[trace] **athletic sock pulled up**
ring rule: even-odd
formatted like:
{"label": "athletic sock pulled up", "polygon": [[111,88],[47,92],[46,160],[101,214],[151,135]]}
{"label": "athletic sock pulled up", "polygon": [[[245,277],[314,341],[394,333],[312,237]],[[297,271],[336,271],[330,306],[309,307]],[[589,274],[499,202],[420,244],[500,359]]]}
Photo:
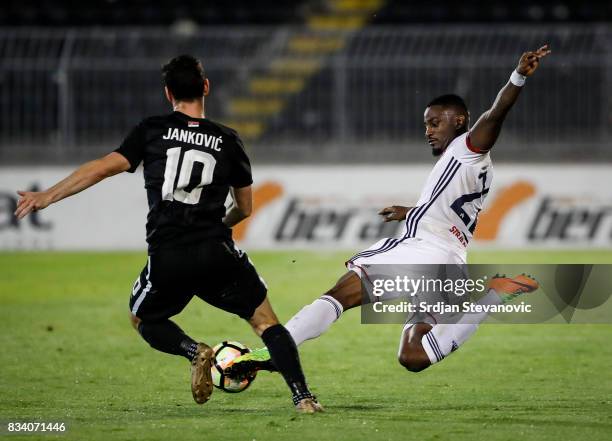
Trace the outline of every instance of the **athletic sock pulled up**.
{"label": "athletic sock pulled up", "polygon": [[293,401],[296,403],[305,398],[313,397],[307,386],[300,362],[298,350],[293,339],[285,327],[279,324],[267,328],[263,333],[261,337],[269,351],[272,362],[284,378],[292,393]]}
{"label": "athletic sock pulled up", "polygon": [[343,306],[334,298],[328,295],[323,295],[310,304],[305,306],[289,320],[285,326],[295,341],[296,345],[301,345],[304,341],[316,338],[322,334],[339,318],[343,311]]}

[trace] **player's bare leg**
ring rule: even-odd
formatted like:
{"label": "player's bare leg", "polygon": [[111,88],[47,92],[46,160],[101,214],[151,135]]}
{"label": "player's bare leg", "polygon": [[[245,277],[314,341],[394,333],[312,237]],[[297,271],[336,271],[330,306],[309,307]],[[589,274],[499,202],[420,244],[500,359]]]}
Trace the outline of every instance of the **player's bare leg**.
{"label": "player's bare leg", "polygon": [[342,306],[344,311],[362,305],[362,287],[360,278],[354,271],[348,271],[337,281],[335,286],[325,293],[324,296],[330,296],[337,300]]}
{"label": "player's bare leg", "polygon": [[191,363],[191,383],[192,395],[196,403],[203,404],[208,401],[213,391],[213,385],[211,375],[211,369],[213,354],[212,348],[204,343],[198,343],[189,337],[174,323],[169,320],[163,320],[151,322],[142,320],[130,312],[130,321],[132,325],[139,333],[153,348],[166,353],[185,356]]}
{"label": "player's bare leg", "polygon": [[[279,323],[278,319],[267,298],[258,306],[253,315],[248,321],[256,334],[262,338],[269,352],[269,360],[284,378],[292,393],[292,399],[297,411],[303,413],[312,413],[324,411],[322,407],[308,389],[299,358],[297,347],[291,335],[284,326]],[[247,363],[241,366],[249,371],[255,368]]]}
{"label": "player's bare leg", "polygon": [[[432,325],[421,323],[406,326],[403,331],[398,356],[399,363],[411,372],[420,372],[433,364],[442,360],[457,349],[474,334],[480,323],[487,317],[487,312],[466,314],[455,324],[442,324]],[[476,303],[483,304],[499,304],[511,301],[518,296],[536,291],[539,286],[538,282],[530,276],[522,274],[512,278],[496,275],[490,280],[488,293]]]}
{"label": "player's bare leg", "polygon": [[267,296],[262,303],[257,307],[252,317],[248,321],[252,328],[255,333],[260,337],[269,328],[280,323],[269,302]]}

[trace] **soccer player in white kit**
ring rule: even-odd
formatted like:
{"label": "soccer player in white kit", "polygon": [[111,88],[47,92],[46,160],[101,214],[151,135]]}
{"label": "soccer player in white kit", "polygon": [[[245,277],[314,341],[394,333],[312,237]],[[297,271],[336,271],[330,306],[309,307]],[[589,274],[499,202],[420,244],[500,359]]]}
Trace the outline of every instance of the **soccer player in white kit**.
{"label": "soccer player in white kit", "polygon": [[[424,114],[425,136],[434,156],[440,157],[430,174],[415,207],[394,206],[385,208],[380,212],[385,221],[404,221],[404,228],[400,237],[384,239],[352,257],[346,264],[348,271],[328,292],[300,310],[285,326],[297,344],[321,336],[344,311],[361,305],[363,300],[361,277],[367,274],[367,266],[379,264],[453,264],[462,265],[466,263],[466,249],[474,232],[479,214],[493,179],[493,169],[489,152],[499,135],[504,119],[520,94],[526,79],[537,70],[540,60],[551,52],[546,45],[537,50],[524,53],[506,85],[501,89],[490,109],[483,113],[473,127],[469,129],[469,113],[463,100],[456,95],[444,95],[433,100],[427,106]],[[398,355],[399,363],[410,371],[418,372],[440,361],[463,344],[477,330],[478,322],[487,318],[485,312],[478,317],[471,316],[462,324],[462,319],[456,324],[436,324],[435,319],[406,324],[403,330]],[[490,281],[486,302],[500,303],[505,297],[533,291],[538,287],[537,281],[522,275],[514,278],[497,277]],[[236,375],[255,369],[275,370],[265,348],[261,348],[236,360],[230,372]]]}

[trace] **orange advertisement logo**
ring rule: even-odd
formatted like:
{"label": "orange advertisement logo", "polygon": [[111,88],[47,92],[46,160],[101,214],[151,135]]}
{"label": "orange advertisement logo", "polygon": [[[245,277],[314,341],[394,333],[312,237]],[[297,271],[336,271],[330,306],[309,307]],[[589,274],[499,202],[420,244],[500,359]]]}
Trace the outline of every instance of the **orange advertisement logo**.
{"label": "orange advertisement logo", "polygon": [[535,194],[535,188],[530,182],[520,181],[498,191],[494,200],[489,204],[489,208],[485,210],[479,215],[478,222],[474,237],[476,240],[489,241],[496,239],[501,225],[504,219],[511,210]]}
{"label": "orange advertisement logo", "polygon": [[[476,227],[474,238],[481,241],[491,241],[497,238],[503,221],[512,210],[534,195],[536,191],[534,185],[525,181],[518,181],[497,191],[494,199],[487,204],[488,208],[482,211],[479,216],[477,228]],[[251,216],[234,227],[233,232],[233,236],[236,241],[240,241],[245,239],[251,222],[260,211],[264,208],[280,198],[284,194],[284,190],[281,184],[272,181],[268,181],[254,188],[253,193],[253,211]]]}
{"label": "orange advertisement logo", "polygon": [[257,213],[260,210],[283,195],[283,189],[281,185],[275,182],[265,182],[253,190],[253,210],[251,216],[241,222],[233,228],[233,236],[236,241],[244,240],[248,227],[250,223]]}

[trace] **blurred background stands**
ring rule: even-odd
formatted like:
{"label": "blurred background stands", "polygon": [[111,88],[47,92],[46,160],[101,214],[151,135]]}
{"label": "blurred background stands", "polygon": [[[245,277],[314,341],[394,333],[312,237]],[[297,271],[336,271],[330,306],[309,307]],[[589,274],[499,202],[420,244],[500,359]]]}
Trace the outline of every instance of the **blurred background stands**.
{"label": "blurred background stands", "polygon": [[264,1],[183,2],[99,1],[77,3],[51,0],[4,2],[0,17],[0,163],[73,163],[103,154],[116,147],[134,124],[147,115],[170,111],[162,95],[159,66],[174,55],[191,52],[202,59],[213,88],[207,103],[207,116],[236,128],[243,137],[253,159],[261,163],[362,163],[430,160],[429,148],[423,142],[422,112],[429,99],[446,92],[464,95],[474,119],[492,102],[498,89],[505,83],[521,52],[550,42],[553,52],[511,113],[495,153],[497,159],[516,161],[610,161],[612,157],[612,56],[611,5],[603,2],[514,2],[512,8],[497,0],[483,5],[445,1],[432,6],[414,2],[374,0]]}

